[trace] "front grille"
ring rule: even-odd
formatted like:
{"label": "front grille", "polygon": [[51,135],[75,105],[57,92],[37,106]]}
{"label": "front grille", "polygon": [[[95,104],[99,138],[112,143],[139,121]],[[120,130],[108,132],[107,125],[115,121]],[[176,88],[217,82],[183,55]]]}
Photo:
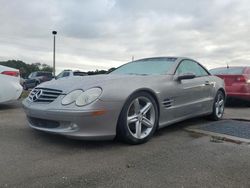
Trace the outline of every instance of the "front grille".
{"label": "front grille", "polygon": [[40,87],[33,89],[29,95],[28,98],[31,102],[38,102],[49,103],[54,101],[58,96],[62,94],[62,91],[60,90],[45,88],[38,88]]}
{"label": "front grille", "polygon": [[38,127],[41,128],[56,128],[60,126],[60,123],[56,121],[43,119],[36,118],[30,117],[28,115],[28,120],[32,126]]}
{"label": "front grille", "polygon": [[166,99],[164,99],[162,103],[165,108],[170,108],[172,106],[173,102],[173,100],[168,98]]}

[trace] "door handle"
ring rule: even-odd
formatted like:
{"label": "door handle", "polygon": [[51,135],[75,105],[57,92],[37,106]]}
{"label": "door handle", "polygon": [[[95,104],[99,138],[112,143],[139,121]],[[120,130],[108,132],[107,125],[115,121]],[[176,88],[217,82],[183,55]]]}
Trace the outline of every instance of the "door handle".
{"label": "door handle", "polygon": [[205,81],[205,85],[211,85],[213,84],[209,81]]}

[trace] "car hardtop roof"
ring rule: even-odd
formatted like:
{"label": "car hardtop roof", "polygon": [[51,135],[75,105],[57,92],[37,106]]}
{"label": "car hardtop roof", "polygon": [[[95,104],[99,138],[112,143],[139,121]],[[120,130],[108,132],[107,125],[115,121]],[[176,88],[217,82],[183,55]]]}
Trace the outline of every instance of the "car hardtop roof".
{"label": "car hardtop roof", "polygon": [[[174,62],[179,62],[185,59],[190,60],[197,62],[198,61],[196,61],[192,59],[187,57],[183,57],[171,56],[159,56],[157,57],[151,57],[145,58],[134,60],[134,62],[139,61],[146,60],[161,59],[168,59],[176,61]],[[133,62],[132,60],[131,62]]]}
{"label": "car hardtop roof", "polygon": [[83,71],[77,70],[73,70],[67,69],[66,70],[62,70],[64,71],[67,72],[65,71],[70,72],[79,72],[86,73]]}

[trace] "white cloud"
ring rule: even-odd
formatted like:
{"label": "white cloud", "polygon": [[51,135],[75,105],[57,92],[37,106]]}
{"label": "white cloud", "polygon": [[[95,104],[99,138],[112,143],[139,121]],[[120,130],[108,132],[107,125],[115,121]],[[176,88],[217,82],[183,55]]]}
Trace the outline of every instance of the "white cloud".
{"label": "white cloud", "polygon": [[117,0],[88,0],[84,1],[76,0],[56,0],[52,1],[48,0],[41,1],[11,0],[13,1],[0,0],[0,40],[1,60],[18,59],[30,62],[52,63],[52,30],[58,30],[57,41],[57,69],[71,68],[85,70],[105,69],[122,64],[130,60],[132,56],[139,58],[153,56],[187,56],[196,59],[209,68],[223,66],[227,63],[234,65],[250,65],[249,47],[250,35],[250,14],[248,10],[250,3],[246,0],[239,1],[235,0],[222,0],[202,1],[189,0],[185,1],[157,0],[135,0],[131,1]]}

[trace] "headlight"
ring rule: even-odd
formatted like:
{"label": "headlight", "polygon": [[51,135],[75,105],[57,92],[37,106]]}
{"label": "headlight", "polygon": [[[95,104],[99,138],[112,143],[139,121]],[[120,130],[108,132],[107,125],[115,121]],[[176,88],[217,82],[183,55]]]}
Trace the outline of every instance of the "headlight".
{"label": "headlight", "polygon": [[74,103],[78,106],[83,106],[89,104],[93,102],[101,95],[102,91],[102,89],[98,88],[92,88],[83,92],[82,90],[75,90],[66,95],[62,100],[62,104],[65,105],[72,104],[70,103],[76,102]]}
{"label": "headlight", "polygon": [[93,88],[91,89],[90,89],[86,91],[81,93],[76,100],[76,105],[79,106],[83,106],[89,104],[93,102],[101,95],[102,91],[100,88]]}
{"label": "headlight", "polygon": [[71,92],[65,96],[62,100],[62,104],[65,105],[71,104],[71,103],[75,102],[77,98],[78,98],[81,93],[83,93],[83,91],[81,90],[75,90]]}

